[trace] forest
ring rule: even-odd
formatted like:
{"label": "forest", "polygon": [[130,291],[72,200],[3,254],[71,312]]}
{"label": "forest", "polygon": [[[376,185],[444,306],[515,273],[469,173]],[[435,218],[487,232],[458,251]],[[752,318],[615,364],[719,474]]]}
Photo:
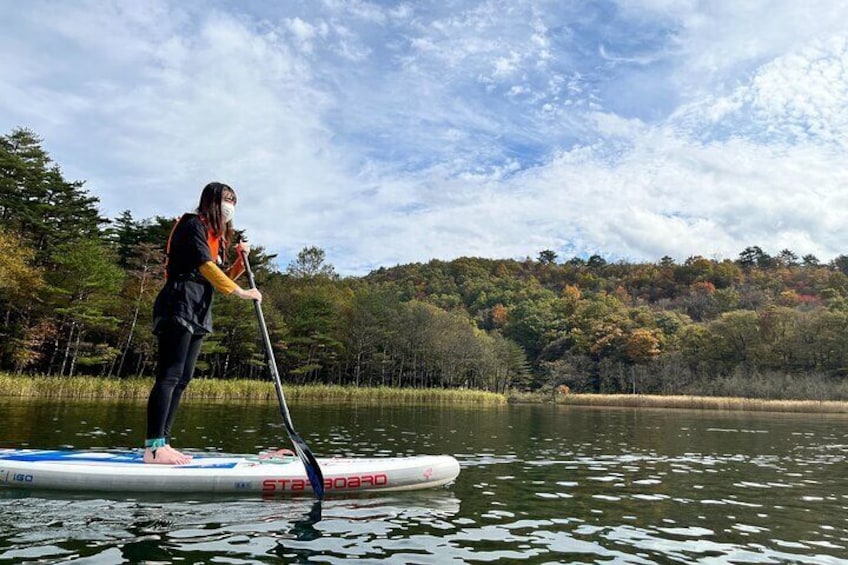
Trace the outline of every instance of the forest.
{"label": "forest", "polygon": [[[286,382],[430,388],[628,393],[728,395],[764,398],[848,399],[848,255],[824,261],[786,249],[770,253],[753,244],[731,260],[692,256],[681,262],[665,256],[650,264],[607,260],[599,255],[561,259],[554,250],[534,250],[524,259],[466,257],[379,268],[362,277],[340,277],[319,247],[306,247],[283,269],[265,249],[255,245],[250,253],[281,374]],[[153,375],[156,343],[151,331],[152,302],[163,283],[164,245],[176,217],[135,218],[129,209],[114,218],[105,218],[83,182],[67,180],[33,131],[18,128],[0,138],[0,371],[50,377],[77,375],[124,378]],[[217,296],[214,307],[215,331],[205,340],[196,378],[265,379],[267,373],[252,307],[243,301]]]}

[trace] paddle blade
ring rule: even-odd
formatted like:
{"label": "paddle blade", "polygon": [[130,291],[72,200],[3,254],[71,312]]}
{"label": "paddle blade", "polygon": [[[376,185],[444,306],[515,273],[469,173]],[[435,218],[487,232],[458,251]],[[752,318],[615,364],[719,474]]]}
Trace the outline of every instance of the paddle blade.
{"label": "paddle blade", "polygon": [[310,449],[298,434],[293,429],[289,429],[288,431],[296,451],[304,466],[308,478],[315,494],[318,500],[322,500],[324,495],[324,483],[323,474],[317,461]]}

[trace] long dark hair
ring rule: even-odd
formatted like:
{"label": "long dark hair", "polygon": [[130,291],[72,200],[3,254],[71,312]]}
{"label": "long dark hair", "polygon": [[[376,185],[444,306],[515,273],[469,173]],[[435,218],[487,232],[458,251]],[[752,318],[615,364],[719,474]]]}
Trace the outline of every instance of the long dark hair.
{"label": "long dark hair", "polygon": [[237,197],[235,191],[228,185],[218,182],[211,182],[205,186],[202,192],[199,204],[197,208],[197,213],[202,216],[215,236],[221,238],[220,253],[226,264],[226,249],[233,236],[233,229],[232,222],[225,222],[221,207],[224,194],[227,193],[232,194],[233,199],[237,201]]}

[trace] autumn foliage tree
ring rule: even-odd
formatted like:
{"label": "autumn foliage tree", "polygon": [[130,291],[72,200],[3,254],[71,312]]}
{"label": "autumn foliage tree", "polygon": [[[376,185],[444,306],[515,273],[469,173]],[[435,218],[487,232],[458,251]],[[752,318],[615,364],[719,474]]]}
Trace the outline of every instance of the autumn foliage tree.
{"label": "autumn foliage tree", "polygon": [[[555,250],[544,249],[535,260],[467,257],[379,268],[362,277],[340,277],[319,246],[306,246],[283,271],[258,244],[250,251],[280,372],[288,382],[350,384],[364,386],[463,387],[503,391],[515,389],[555,390],[562,385],[575,392],[740,394],[777,397],[848,398],[848,257],[841,255],[828,262],[784,248],[773,254],[754,244],[743,249],[737,258],[711,259],[698,255],[680,260],[669,257],[645,263],[612,262],[598,254],[561,260]],[[126,377],[151,374],[156,344],[150,331],[152,302],[162,284],[162,249],[175,218],[137,218],[127,209],[111,222],[100,216],[97,198],[89,194],[82,182],[66,180],[35,134],[22,128],[0,137],[0,366],[0,370],[53,375],[83,374]],[[265,362],[250,304],[229,300],[215,300],[216,330],[205,342],[198,365],[200,378],[265,378]]]}

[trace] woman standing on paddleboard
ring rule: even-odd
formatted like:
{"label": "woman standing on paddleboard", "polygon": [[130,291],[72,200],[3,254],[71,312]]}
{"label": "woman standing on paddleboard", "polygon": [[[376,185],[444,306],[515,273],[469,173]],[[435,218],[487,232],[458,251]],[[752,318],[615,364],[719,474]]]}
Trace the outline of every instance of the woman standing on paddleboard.
{"label": "woman standing on paddleboard", "polygon": [[261,300],[261,293],[255,289],[244,290],[233,281],[245,271],[241,254],[250,251],[245,241],[236,245],[237,257],[232,266],[228,266],[226,248],[232,242],[233,230],[232,224],[237,198],[232,188],[222,183],[212,182],[204,188],[196,212],[183,215],[176,223],[169,238],[166,250],[166,283],[157,297],[154,306],[154,332],[158,337],[158,352],[156,380],[149,397],[147,412],[147,434],[144,457],[145,463],[173,464],[186,464],[192,459],[169,446],[169,438],[171,429],[183,392],[191,380],[204,336],[212,331],[211,308],[215,290],[244,299]]}

